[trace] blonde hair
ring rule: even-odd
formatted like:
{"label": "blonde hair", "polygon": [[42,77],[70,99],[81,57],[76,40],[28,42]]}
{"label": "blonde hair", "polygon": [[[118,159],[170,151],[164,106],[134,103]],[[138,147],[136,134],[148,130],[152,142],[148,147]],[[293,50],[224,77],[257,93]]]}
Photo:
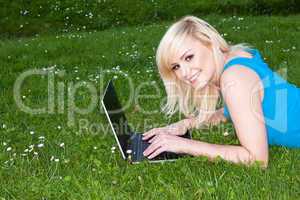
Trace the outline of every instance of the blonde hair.
{"label": "blonde hair", "polygon": [[224,63],[222,53],[243,49],[249,49],[250,45],[243,43],[235,45],[229,45],[216,29],[206,22],[205,21],[194,16],[185,16],[170,26],[160,42],[156,52],[156,65],[157,63],[159,73],[163,81],[167,95],[167,101],[162,110],[165,113],[170,116],[174,114],[177,110],[182,113],[187,117],[196,117],[196,126],[199,127],[207,122],[211,114],[215,112],[218,102],[220,93],[213,84],[218,82],[222,72],[216,71],[211,81],[204,87],[198,90],[195,89],[179,80],[171,69],[171,58],[179,52],[181,46],[187,37],[191,36],[199,41],[206,46],[211,48],[213,52],[214,61],[217,66]]}

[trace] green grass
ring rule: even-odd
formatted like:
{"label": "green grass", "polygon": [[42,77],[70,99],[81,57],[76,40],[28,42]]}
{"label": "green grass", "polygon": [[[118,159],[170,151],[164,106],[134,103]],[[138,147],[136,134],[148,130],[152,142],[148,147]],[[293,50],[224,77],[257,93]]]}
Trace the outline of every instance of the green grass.
{"label": "green grass", "polygon": [[68,0],[69,1],[58,0],[13,1],[0,0],[0,35],[8,37],[17,36],[32,36],[36,34],[43,34],[56,31],[60,31],[61,33],[70,32],[77,30],[85,31],[92,30],[101,30],[118,26],[142,24],[149,24],[155,22],[175,19],[187,14],[200,15],[214,14],[231,15],[289,15],[299,13],[300,11],[297,0],[291,0],[287,1],[283,0],[183,0],[170,2],[169,0],[153,0],[149,1],[133,0],[106,0],[88,1]]}
{"label": "green grass", "polygon": [[[203,157],[182,158],[173,163],[151,164],[144,162],[138,165],[131,165],[122,160],[119,151],[111,153],[111,147],[116,145],[111,131],[97,131],[79,130],[79,119],[86,119],[91,124],[108,126],[107,121],[100,107],[95,108],[90,114],[75,114],[75,126],[68,126],[67,89],[64,93],[65,110],[58,114],[57,95],[58,82],[68,85],[82,81],[93,84],[102,95],[105,81],[114,76],[112,72],[104,76],[103,70],[111,70],[118,74],[122,71],[132,78],[136,87],[148,81],[156,81],[161,91],[160,99],[143,99],[141,104],[146,111],[158,109],[160,100],[164,97],[165,93],[154,62],[155,50],[170,21],[147,26],[121,27],[98,32],[77,32],[60,35],[41,36],[0,41],[0,113],[0,167],[0,196],[4,199],[142,199],[146,198],[159,199],[300,199],[300,150],[274,146],[270,147],[270,158],[268,170],[263,170],[258,167],[247,167],[218,160],[212,163]],[[287,80],[300,86],[300,50],[300,19],[300,15],[285,17],[246,17],[242,20],[237,17],[208,16],[203,17],[222,33],[226,33],[226,39],[235,43],[247,42],[258,48],[271,68],[276,71],[287,66],[288,70]],[[29,69],[55,66],[54,71],[65,70],[65,75],[60,77],[55,73],[55,113],[32,115],[20,111],[13,98],[13,86],[20,74]],[[22,86],[22,95],[26,104],[36,107],[47,106],[47,77],[34,76],[27,79]],[[238,144],[231,122],[203,130],[193,130],[193,137],[204,141],[225,144]],[[148,119],[147,123],[162,126],[181,117],[176,115],[169,121],[160,113],[148,115],[139,112],[132,103],[125,111],[130,121],[139,131],[143,131],[144,120]],[[130,90],[124,83],[126,79],[119,75],[115,82],[122,102],[126,102]],[[78,107],[86,107],[90,101],[90,94],[83,88],[76,93],[75,101]],[[154,89],[149,85],[141,90],[143,94],[154,94]],[[24,150],[31,144],[35,145],[32,151],[24,154]],[[223,136],[224,129],[231,133],[228,137]],[[41,143],[45,145],[41,148],[35,146]],[[51,160],[52,156],[60,161]],[[6,151],[9,146],[12,151]],[[39,139],[42,135],[46,139]]]}

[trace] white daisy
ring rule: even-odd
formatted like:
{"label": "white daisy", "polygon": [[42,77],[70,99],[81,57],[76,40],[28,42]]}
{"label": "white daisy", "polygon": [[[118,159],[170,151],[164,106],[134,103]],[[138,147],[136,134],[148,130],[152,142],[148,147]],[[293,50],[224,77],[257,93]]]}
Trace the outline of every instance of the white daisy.
{"label": "white daisy", "polygon": [[46,138],[44,136],[40,136],[39,138],[40,140],[44,140]]}
{"label": "white daisy", "polygon": [[38,144],[37,146],[40,148],[44,147],[44,144],[42,143]]}
{"label": "white daisy", "polygon": [[226,130],[223,134],[224,136],[228,136],[229,134]]}
{"label": "white daisy", "polygon": [[51,156],[50,161],[53,161],[54,160],[54,156]]}

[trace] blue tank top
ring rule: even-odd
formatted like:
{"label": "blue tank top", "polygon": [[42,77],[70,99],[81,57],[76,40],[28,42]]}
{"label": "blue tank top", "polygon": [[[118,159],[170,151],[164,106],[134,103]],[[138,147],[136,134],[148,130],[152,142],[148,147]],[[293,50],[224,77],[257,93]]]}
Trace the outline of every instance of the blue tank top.
{"label": "blue tank top", "polygon": [[[277,145],[291,147],[300,147],[300,88],[299,88],[283,79],[277,72],[273,72],[263,60],[258,50],[256,49],[247,49],[246,51],[252,54],[252,58],[240,57],[232,58],[229,62],[224,65],[223,71],[234,65],[242,65],[251,69],[258,75],[263,84],[264,90],[264,96],[262,106],[269,144],[272,145]],[[229,119],[231,119],[230,114],[224,100],[224,116]]]}

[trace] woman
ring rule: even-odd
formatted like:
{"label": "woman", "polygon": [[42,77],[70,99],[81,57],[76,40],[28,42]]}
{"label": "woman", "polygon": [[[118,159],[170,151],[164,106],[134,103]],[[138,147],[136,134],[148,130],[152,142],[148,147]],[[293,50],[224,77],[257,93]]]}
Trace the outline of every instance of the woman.
{"label": "woman", "polygon": [[[300,89],[281,78],[277,73],[272,71],[263,60],[258,50],[243,44],[229,45],[215,29],[205,21],[193,16],[185,16],[171,26],[161,40],[156,53],[156,62],[167,93],[167,103],[163,109],[168,115],[172,115],[178,108],[187,118],[165,127],[155,128],[143,134],[143,139],[148,141],[152,144],[144,151],[144,155],[150,159],[165,151],[190,154],[196,156],[206,156],[211,159],[218,157],[236,163],[250,164],[257,161],[267,168],[268,162],[268,144],[280,145],[290,147],[300,147],[300,120],[296,116],[300,111]],[[179,137],[185,133],[187,129],[200,127],[205,124],[217,124],[228,119],[233,122],[240,145],[224,145],[212,144]],[[216,109],[220,94],[223,98],[225,106],[217,110]]]}

